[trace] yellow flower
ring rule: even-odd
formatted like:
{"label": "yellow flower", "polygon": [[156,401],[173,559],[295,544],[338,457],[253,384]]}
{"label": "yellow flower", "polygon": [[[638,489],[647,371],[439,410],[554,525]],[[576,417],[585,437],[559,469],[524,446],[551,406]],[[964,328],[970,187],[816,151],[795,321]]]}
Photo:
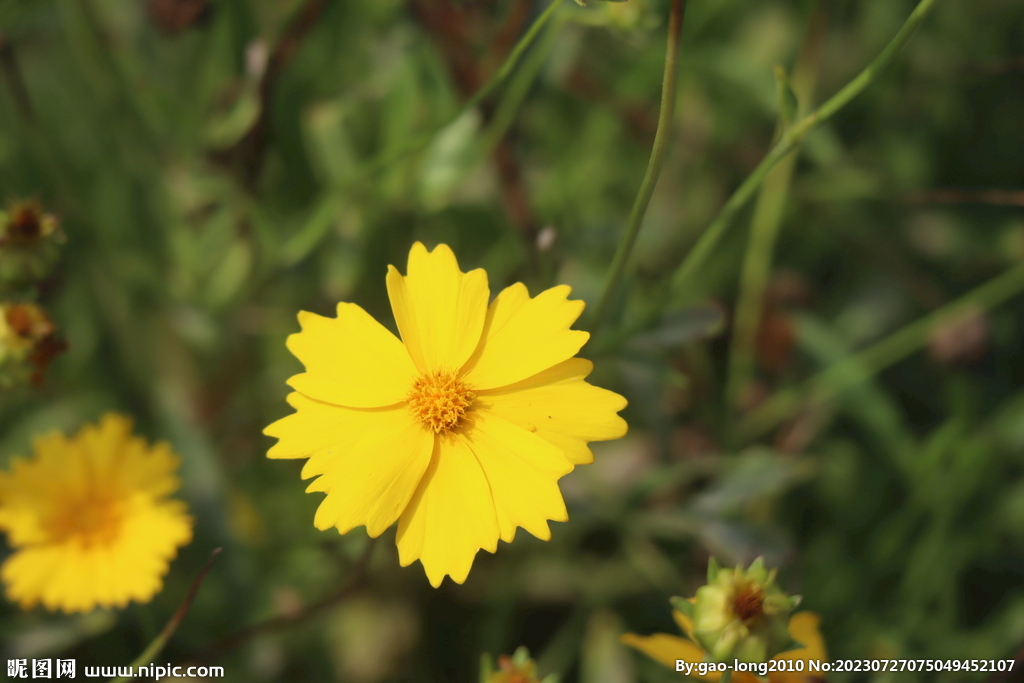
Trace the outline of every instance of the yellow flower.
{"label": "yellow flower", "polygon": [[180,484],[173,474],[179,462],[166,443],[149,447],[143,439],[132,437],[130,419],[108,413],[97,426],[86,426],[70,439],[58,432],[36,439],[33,459],[15,459],[9,472],[0,472],[0,525],[15,551],[0,568],[8,597],[26,610],[41,602],[47,609],[81,613],[97,607],[123,607],[131,600],[146,602],[162,587],[162,578],[178,547],[190,541],[192,521],[183,502],[166,499]]}
{"label": "yellow flower", "polygon": [[[667,634],[645,636],[629,633],[621,635],[622,642],[642,652],[658,662],[675,670],[677,659],[694,665],[711,661],[703,649],[696,645],[692,620],[680,611],[674,609],[673,616],[677,624],[689,639]],[[775,656],[771,660],[801,660],[805,662],[802,672],[792,671],[767,671],[766,675],[770,683],[813,683],[821,679],[820,674],[809,673],[808,660],[826,660],[826,651],[823,639],[819,631],[820,618],[814,613],[805,611],[794,614],[789,621],[789,632],[792,638],[802,644],[803,648],[787,651]],[[757,677],[750,672],[737,671],[731,673],[731,683],[758,683]],[[701,675],[695,670],[692,676],[716,683],[722,674],[716,671]],[[727,662],[731,668],[733,662]]]}
{"label": "yellow flower", "polygon": [[587,442],[618,438],[626,432],[626,423],[615,414],[627,404],[621,396],[585,383],[593,364],[573,356],[588,339],[588,333],[568,329],[584,309],[582,301],[568,301],[569,287],[560,285],[531,298],[522,283],[505,288],[490,305],[485,271],[461,272],[453,252],[443,244],[430,253],[418,242],[411,249],[406,277],[389,266],[387,286],[401,341],[355,304],[339,303],[336,319],[300,312],[301,332],[288,337],[288,348],[304,363],[307,372],[291,377],[289,403],[298,411],[269,426],[264,433],[280,439],[267,455],[272,458],[309,458],[301,474],[306,478],[320,475],[306,490],[327,493],[313,521],[320,530],[336,526],[341,534],[363,524],[374,538],[398,521],[397,544],[402,567],[420,559],[431,583],[438,587],[446,574],[459,583],[465,581],[478,548],[495,553],[498,539],[512,542],[517,526],[544,540],[551,538],[547,522],[568,520],[557,481],[577,465],[593,461]]}

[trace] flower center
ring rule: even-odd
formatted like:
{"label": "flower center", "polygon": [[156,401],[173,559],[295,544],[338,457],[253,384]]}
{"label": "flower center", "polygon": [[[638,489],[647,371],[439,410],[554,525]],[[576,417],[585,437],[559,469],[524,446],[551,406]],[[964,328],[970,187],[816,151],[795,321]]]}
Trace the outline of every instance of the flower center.
{"label": "flower center", "polygon": [[108,498],[91,498],[68,500],[48,521],[48,529],[54,538],[59,541],[77,539],[83,546],[108,545],[116,538],[121,526],[122,518],[122,509],[118,501]]}
{"label": "flower center", "polygon": [[762,590],[756,586],[752,585],[746,585],[737,592],[733,599],[733,610],[737,617],[743,621],[747,621],[764,615],[764,594]]}
{"label": "flower center", "polygon": [[432,374],[426,374],[417,379],[407,397],[409,407],[413,414],[428,428],[436,433],[447,432],[457,427],[475,398],[475,394],[450,371],[440,371]]}

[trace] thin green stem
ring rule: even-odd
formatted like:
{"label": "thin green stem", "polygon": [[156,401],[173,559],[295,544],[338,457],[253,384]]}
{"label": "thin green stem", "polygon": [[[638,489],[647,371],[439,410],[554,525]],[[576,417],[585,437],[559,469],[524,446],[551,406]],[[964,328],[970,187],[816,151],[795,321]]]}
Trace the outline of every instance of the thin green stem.
{"label": "thin green stem", "polygon": [[[214,561],[223,549],[217,548],[212,552],[203,569],[199,572],[183,602],[161,632],[131,664],[130,668],[133,672],[140,666],[146,666],[158,656],[177,629],[187,613],[197,593],[200,586],[211,568]],[[135,677],[129,676],[112,679],[111,683],[126,683]]]}
{"label": "thin green stem", "polygon": [[330,230],[333,224],[332,218],[338,205],[344,195],[383,172],[402,159],[427,147],[435,138],[439,132],[468,112],[476,108],[502,84],[514,70],[529,48],[545,26],[557,12],[564,0],[552,0],[551,4],[537,18],[527,31],[517,42],[495,74],[468,100],[454,113],[405,145],[380,155],[366,163],[353,179],[339,187],[329,189],[317,202],[312,212],[315,218],[283,245],[279,257],[279,265],[292,266],[307,256]]}
{"label": "thin green stem", "polygon": [[276,616],[234,632],[223,638],[197,656],[193,661],[204,662],[212,660],[236,648],[262,634],[289,627],[318,615],[348,599],[361,589],[366,579],[373,551],[377,544],[377,538],[368,538],[361,554],[351,569],[348,579],[337,591],[306,607],[297,613]]}
{"label": "thin green stem", "polygon": [[789,154],[812,130],[835,114],[871,84],[885,68],[889,66],[939,0],[921,0],[897,34],[882,51],[864,70],[837,93],[816,110],[798,121],[788,130],[762,161],[732,195],[674,273],[671,282],[673,291],[677,293],[692,282],[693,277],[704,264],[740,209],[750,200],[761,183],[775,165]]}
{"label": "thin green stem", "polygon": [[667,46],[658,123],[651,155],[644,177],[628,218],[626,227],[611,264],[602,293],[587,326],[592,334],[596,334],[602,324],[621,281],[660,174],[668,144],[674,113],[681,32],[686,4],[685,0],[673,0],[670,11]]}
{"label": "thin green stem", "polygon": [[862,382],[913,353],[927,343],[930,334],[937,326],[973,309],[987,310],[998,306],[1024,290],[1024,264],[1012,268],[947,305],[914,321],[882,340],[817,373],[807,380],[804,386],[779,391],[764,402],[741,423],[740,431],[745,439],[757,438],[784,421],[796,411],[809,393],[819,400],[832,397]]}
{"label": "thin green stem", "polygon": [[[773,169],[763,184],[755,207],[746,254],[744,260],[730,346],[726,399],[730,411],[738,406],[754,369],[755,347],[775,248],[782,221],[785,204],[791,185],[797,154],[795,149]],[[825,26],[820,13],[812,9],[812,18],[804,45],[795,67],[792,82],[794,94],[802,113],[812,99],[820,55],[821,39]],[[781,137],[789,122],[785,120],[783,100],[787,97],[787,80],[783,71],[779,77],[780,99],[780,121],[778,130]]]}
{"label": "thin green stem", "polygon": [[466,113],[476,108],[502,84],[513,71],[546,24],[556,13],[563,0],[553,0],[546,10],[538,17],[523,36],[517,42],[496,73],[455,113],[412,142],[371,162],[366,172],[372,174],[384,169],[411,153],[420,150],[431,142],[438,133]]}
{"label": "thin green stem", "polygon": [[510,82],[496,108],[492,119],[482,135],[478,153],[481,158],[489,156],[505,136],[512,125],[522,104],[536,80],[557,42],[561,28],[567,21],[564,12],[552,25],[543,38],[525,60],[515,76]]}
{"label": "thin green stem", "polygon": [[733,334],[730,346],[726,399],[730,410],[736,408],[754,368],[754,352],[774,249],[782,219],[785,202],[788,196],[796,159],[795,151],[780,162],[767,177],[761,188],[751,224],[749,240],[742,268],[740,292],[733,323]]}

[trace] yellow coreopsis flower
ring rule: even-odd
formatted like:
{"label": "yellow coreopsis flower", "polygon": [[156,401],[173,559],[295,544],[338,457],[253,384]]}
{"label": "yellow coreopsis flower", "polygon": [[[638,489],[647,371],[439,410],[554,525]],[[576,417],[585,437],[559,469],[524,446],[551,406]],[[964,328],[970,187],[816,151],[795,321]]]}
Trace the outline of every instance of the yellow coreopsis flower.
{"label": "yellow coreopsis flower", "polygon": [[531,298],[522,283],[505,288],[490,304],[487,274],[480,269],[463,274],[452,251],[444,244],[429,252],[418,242],[411,249],[406,277],[390,266],[386,282],[401,341],[355,304],[340,303],[336,319],[300,312],[301,332],[288,337],[288,348],[304,363],[307,372],[291,377],[289,403],[298,411],[266,428],[265,433],[280,439],[267,455],[273,458],[308,458],[302,477],[319,476],[306,490],[327,493],[313,521],[320,530],[336,526],[341,534],[363,524],[373,538],[398,521],[397,544],[402,567],[419,559],[435,588],[447,574],[458,583],[465,581],[478,549],[495,552],[498,539],[511,542],[518,526],[544,540],[550,539],[549,521],[566,521],[567,514],[557,481],[577,465],[593,461],[587,442],[618,438],[626,432],[626,423],[615,414],[627,404],[621,396],[585,383],[593,364],[574,356],[588,338],[588,333],[569,329],[583,310],[583,302],[568,300],[568,286],[555,287]]}
{"label": "yellow coreopsis flower", "polygon": [[41,602],[49,610],[83,612],[98,607],[123,607],[131,600],[146,602],[162,587],[162,578],[179,547],[192,539],[192,521],[183,502],[167,499],[180,485],[174,474],[179,461],[165,442],[152,446],[132,435],[130,419],[108,413],[97,426],[86,426],[70,439],[58,432],[36,439],[32,459],[14,459],[10,471],[0,473],[0,525],[15,551],[0,568],[8,597],[26,610]]}
{"label": "yellow coreopsis flower", "polygon": [[[770,658],[774,660],[801,660],[805,662],[802,671],[796,671],[797,666],[779,666],[777,671],[765,670],[769,683],[813,683],[821,680],[820,674],[811,673],[806,661],[813,660],[826,661],[826,651],[824,641],[819,631],[820,617],[812,612],[805,611],[794,614],[789,621],[789,633],[792,639],[802,644],[802,648],[787,651]],[[711,658],[696,642],[693,621],[679,610],[673,610],[674,620],[689,639],[667,634],[644,636],[628,633],[621,636],[622,642],[642,652],[665,666],[678,670],[676,662],[680,661],[695,665],[710,662]],[[759,683],[757,676],[747,671],[731,672],[730,683]],[[712,682],[718,682],[722,674],[715,670],[701,675],[694,667],[691,676]]]}

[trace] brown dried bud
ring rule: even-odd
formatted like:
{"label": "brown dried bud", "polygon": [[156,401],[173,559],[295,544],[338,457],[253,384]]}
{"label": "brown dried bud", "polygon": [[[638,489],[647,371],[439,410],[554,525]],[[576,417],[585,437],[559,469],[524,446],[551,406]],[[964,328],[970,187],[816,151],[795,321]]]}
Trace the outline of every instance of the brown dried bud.
{"label": "brown dried bud", "polygon": [[55,216],[44,212],[37,200],[12,203],[7,213],[0,232],[0,247],[25,248],[31,248],[43,240],[54,237],[58,234],[59,223]]}
{"label": "brown dried bud", "polygon": [[45,212],[36,200],[12,203],[6,212],[0,211],[0,285],[21,286],[38,281],[45,277],[56,262],[59,255],[59,246],[64,237],[57,218],[53,215]]}
{"label": "brown dried bud", "polygon": [[67,347],[66,343],[57,337],[55,326],[42,308],[32,303],[9,303],[0,305],[0,377],[1,383],[9,384],[19,379],[23,381],[28,366],[33,366],[30,378],[33,384],[40,384],[50,362]]}

